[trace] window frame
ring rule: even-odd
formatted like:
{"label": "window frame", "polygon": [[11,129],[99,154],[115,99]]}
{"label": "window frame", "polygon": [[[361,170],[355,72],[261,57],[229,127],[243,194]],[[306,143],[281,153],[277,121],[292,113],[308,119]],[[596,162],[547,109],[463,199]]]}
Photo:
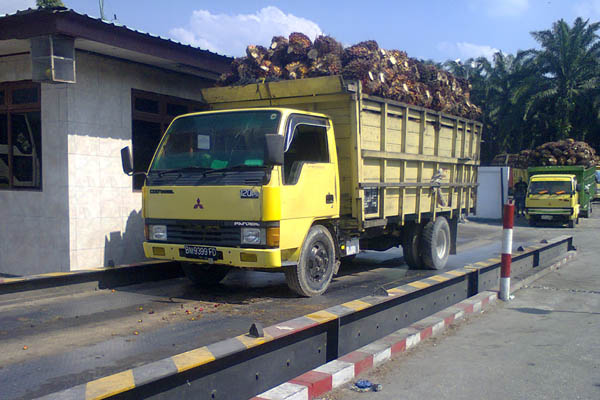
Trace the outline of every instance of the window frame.
{"label": "window frame", "polygon": [[[0,187],[0,190],[7,191],[26,191],[43,192],[43,176],[42,153],[43,140],[41,115],[41,84],[30,80],[20,81],[0,82],[0,91],[4,92],[3,102],[0,105],[0,114],[6,115],[7,119],[6,126],[7,130],[8,162],[8,179],[9,177],[8,187]],[[39,186],[35,187],[19,186],[14,186],[14,167],[12,137],[12,122],[11,114],[25,113],[28,112],[40,112],[40,148],[36,149],[38,154],[40,181]],[[22,88],[37,88],[37,101],[34,103],[16,104],[12,104],[12,95],[13,90]]]}
{"label": "window frame", "polygon": [[[329,148],[328,135],[327,133],[330,127],[329,120],[322,117],[310,116],[299,114],[291,114],[288,119],[288,120],[285,132],[284,153],[284,164],[282,168],[282,178],[284,186],[291,186],[296,185],[301,174],[304,164],[311,163],[330,164],[331,160]],[[301,126],[310,126],[324,129],[325,138],[324,139],[324,153],[327,157],[327,161],[299,161],[299,170],[293,179],[289,180],[288,173],[292,173],[287,171],[285,158],[288,151],[291,147],[296,135],[296,129]],[[289,168],[293,169],[293,163]]]}
{"label": "window frame", "polygon": [[[187,113],[199,112],[207,110],[207,105],[199,101],[151,92],[132,88],[131,91],[131,113],[132,129],[131,127],[132,155],[135,151],[133,144],[133,137],[134,135],[133,128],[135,120],[160,124],[160,136],[158,139],[157,146],[159,145],[166,131],[170,124],[177,115],[169,115],[167,112],[168,104],[172,104],[187,107]],[[135,105],[137,98],[158,102],[158,113],[152,113],[141,111],[136,109]],[[136,189],[136,184],[135,176],[132,177],[132,192],[141,192],[141,187]]]}

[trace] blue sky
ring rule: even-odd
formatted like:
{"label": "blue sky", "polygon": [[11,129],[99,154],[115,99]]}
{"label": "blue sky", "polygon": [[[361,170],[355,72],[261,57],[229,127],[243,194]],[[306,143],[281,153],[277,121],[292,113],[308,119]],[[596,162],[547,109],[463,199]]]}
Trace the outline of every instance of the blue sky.
{"label": "blue sky", "polygon": [[[412,57],[442,61],[449,59],[464,59],[481,55],[489,57],[498,50],[508,53],[537,46],[529,32],[551,28],[551,23],[562,18],[571,24],[578,15],[596,21],[600,21],[600,0],[450,0],[342,1],[313,0],[291,1],[227,0],[211,1],[172,0],[104,0],[105,17],[112,19],[116,16],[119,23],[141,30],[171,38],[222,54],[237,56],[242,55],[247,44],[269,45],[271,36],[282,34],[286,35],[293,31],[301,31],[314,38],[318,33],[330,34],[345,45],[353,44],[363,40],[374,39],[384,48],[405,50]],[[67,6],[83,13],[99,16],[98,0],[63,0]],[[35,0],[0,0],[0,14],[35,6]]]}

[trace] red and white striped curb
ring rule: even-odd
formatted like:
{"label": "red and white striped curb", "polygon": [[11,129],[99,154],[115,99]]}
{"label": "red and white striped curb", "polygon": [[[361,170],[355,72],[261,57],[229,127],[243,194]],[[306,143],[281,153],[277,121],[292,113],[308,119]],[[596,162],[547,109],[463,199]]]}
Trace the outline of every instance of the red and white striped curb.
{"label": "red and white striped curb", "polygon": [[310,400],[352,381],[360,374],[387,361],[393,356],[414,347],[422,341],[443,332],[450,325],[468,314],[480,312],[483,308],[497,300],[497,292],[483,292],[415,323],[408,327],[397,331],[383,338],[365,346],[338,359],[330,362],[259,395],[250,400]]}

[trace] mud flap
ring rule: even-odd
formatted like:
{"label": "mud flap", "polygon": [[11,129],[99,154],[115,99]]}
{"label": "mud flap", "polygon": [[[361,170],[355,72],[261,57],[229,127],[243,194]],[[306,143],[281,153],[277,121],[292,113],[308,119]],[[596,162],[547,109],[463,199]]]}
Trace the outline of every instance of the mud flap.
{"label": "mud flap", "polygon": [[454,218],[450,219],[449,223],[450,227],[450,237],[451,243],[450,250],[449,254],[454,255],[456,254],[457,250],[457,244],[458,224],[459,217],[455,216]]}

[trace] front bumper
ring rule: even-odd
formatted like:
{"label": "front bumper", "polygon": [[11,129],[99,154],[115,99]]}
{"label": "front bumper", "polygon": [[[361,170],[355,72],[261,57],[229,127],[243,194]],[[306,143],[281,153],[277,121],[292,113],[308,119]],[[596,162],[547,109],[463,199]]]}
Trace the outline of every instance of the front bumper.
{"label": "front bumper", "polygon": [[280,249],[260,249],[238,248],[211,246],[206,247],[215,247],[217,251],[222,253],[222,259],[217,259],[213,260],[205,259],[190,258],[180,255],[184,245],[166,243],[144,242],[143,244],[145,255],[148,258],[172,260],[181,261],[218,264],[244,268],[281,268],[281,253]]}
{"label": "front bumper", "polygon": [[574,208],[546,208],[532,207],[530,208],[526,208],[526,215],[528,218],[533,216],[550,215],[555,216],[574,217]]}

